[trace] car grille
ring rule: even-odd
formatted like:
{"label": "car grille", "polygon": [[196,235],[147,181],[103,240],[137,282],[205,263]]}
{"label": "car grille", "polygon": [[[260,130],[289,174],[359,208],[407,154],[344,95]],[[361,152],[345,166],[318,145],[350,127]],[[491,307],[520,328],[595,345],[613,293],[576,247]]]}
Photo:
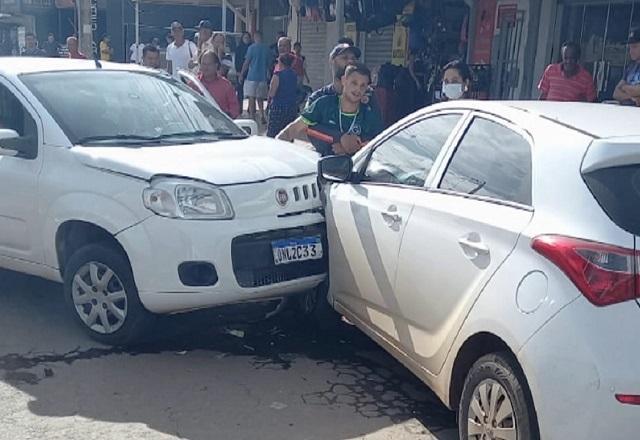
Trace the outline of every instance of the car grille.
{"label": "car grille", "polygon": [[[232,242],[232,259],[234,274],[239,285],[244,288],[251,288],[260,287],[325,273],[327,269],[327,250],[326,230],[323,224],[266,232],[242,236],[234,238]],[[291,238],[300,238],[321,235],[323,247],[323,259],[276,266],[274,262],[272,248],[272,241]]]}
{"label": "car grille", "polygon": [[312,199],[316,199],[319,197],[319,193],[318,188],[316,183],[294,186],[291,190],[293,197],[294,202],[304,201]]}

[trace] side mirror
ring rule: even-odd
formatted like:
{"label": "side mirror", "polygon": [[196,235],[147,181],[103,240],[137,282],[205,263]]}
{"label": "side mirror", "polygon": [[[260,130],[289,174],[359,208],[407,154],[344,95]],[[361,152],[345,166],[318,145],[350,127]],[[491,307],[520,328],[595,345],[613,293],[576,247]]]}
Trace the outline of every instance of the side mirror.
{"label": "side mirror", "polygon": [[352,158],[349,156],[344,155],[342,156],[331,156],[323,158],[318,162],[318,175],[321,183],[333,182],[340,183],[348,182],[352,175],[353,166],[354,166]]}
{"label": "side mirror", "polygon": [[16,156],[20,151],[18,142],[21,136],[14,130],[10,129],[0,129],[0,156]]}
{"label": "side mirror", "polygon": [[257,122],[251,119],[237,119],[233,121],[237,125],[247,133],[247,134],[255,136],[259,134],[258,129]]}

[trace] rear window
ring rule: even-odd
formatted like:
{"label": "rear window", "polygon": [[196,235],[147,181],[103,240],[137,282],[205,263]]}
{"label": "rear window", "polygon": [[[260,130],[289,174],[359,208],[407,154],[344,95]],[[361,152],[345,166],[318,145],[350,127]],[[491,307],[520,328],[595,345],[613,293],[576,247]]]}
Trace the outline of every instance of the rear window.
{"label": "rear window", "polygon": [[609,217],[620,227],[636,235],[640,235],[640,164],[626,166],[614,167],[597,170],[584,175],[585,182],[600,205]]}

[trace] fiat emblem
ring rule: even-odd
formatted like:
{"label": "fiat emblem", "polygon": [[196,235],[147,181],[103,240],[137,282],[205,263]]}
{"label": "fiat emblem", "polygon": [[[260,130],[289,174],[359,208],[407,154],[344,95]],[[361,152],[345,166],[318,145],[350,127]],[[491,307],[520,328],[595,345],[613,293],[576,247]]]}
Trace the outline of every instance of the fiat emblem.
{"label": "fiat emblem", "polygon": [[284,207],[288,204],[289,200],[288,192],[284,189],[279,189],[277,190],[276,191],[276,200],[279,206]]}

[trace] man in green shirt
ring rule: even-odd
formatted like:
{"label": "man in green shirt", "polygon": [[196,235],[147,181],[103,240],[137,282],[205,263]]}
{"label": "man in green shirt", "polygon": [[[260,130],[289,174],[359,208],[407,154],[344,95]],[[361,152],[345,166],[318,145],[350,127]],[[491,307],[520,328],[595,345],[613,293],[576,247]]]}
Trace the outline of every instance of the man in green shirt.
{"label": "man in green shirt", "polygon": [[316,138],[318,133],[325,139],[324,143],[313,142],[318,152],[323,156],[335,154],[343,154],[352,155],[358,151],[382,131],[383,126],[379,113],[373,110],[370,105],[361,102],[371,82],[370,70],[362,64],[355,64],[347,67],[341,80],[343,88],[341,95],[334,95],[324,96],[305,108],[300,117],[288,126],[278,135],[278,139],[289,141],[296,139],[305,140]]}

